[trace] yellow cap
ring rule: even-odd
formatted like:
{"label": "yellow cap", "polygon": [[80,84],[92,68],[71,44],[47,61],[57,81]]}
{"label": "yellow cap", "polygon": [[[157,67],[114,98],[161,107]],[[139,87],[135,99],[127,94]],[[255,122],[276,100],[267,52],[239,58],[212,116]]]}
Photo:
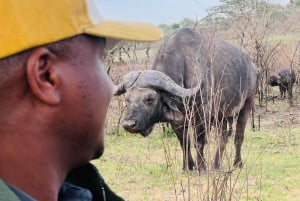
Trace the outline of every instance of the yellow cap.
{"label": "yellow cap", "polygon": [[1,26],[0,37],[0,59],[17,53],[30,48],[64,39],[80,34],[88,34],[106,38],[110,41],[119,40],[125,40],[150,42],[159,40],[163,35],[162,31],[157,27],[148,23],[135,23],[103,19],[96,8],[94,4],[93,0],[9,0],[0,0],[0,22]]}

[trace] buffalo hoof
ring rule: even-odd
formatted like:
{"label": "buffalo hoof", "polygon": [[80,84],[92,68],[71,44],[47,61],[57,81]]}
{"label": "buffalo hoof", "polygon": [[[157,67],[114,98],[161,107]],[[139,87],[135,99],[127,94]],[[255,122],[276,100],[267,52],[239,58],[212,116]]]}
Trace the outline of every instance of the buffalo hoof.
{"label": "buffalo hoof", "polygon": [[199,175],[203,175],[204,172],[206,174],[207,173],[207,169],[205,164],[203,163],[200,164],[197,164],[199,165],[195,168],[198,170],[199,174]]}
{"label": "buffalo hoof", "polygon": [[214,165],[213,166],[215,170],[219,170],[221,168],[222,164],[220,163],[223,161],[219,160],[215,160]]}
{"label": "buffalo hoof", "polygon": [[236,159],[234,162],[234,167],[239,168],[243,168],[243,164],[241,160],[242,159]]}
{"label": "buffalo hoof", "polygon": [[195,165],[194,161],[189,161],[187,164],[183,163],[183,165],[182,170],[185,171],[191,171],[195,169]]}

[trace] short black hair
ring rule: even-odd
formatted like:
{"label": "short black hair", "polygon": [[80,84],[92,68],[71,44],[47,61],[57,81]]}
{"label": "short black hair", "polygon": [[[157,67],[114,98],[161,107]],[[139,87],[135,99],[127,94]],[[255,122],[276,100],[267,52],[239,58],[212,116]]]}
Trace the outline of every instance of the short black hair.
{"label": "short black hair", "polygon": [[[78,50],[80,50],[80,46],[84,40],[91,40],[94,42],[100,42],[105,43],[105,38],[97,37],[85,34],[80,34],[82,35],[77,35],[72,37],[55,42],[40,46],[45,47],[55,54],[60,56],[60,57],[68,59],[72,62],[73,61],[75,62],[77,57],[76,55],[78,54]],[[16,73],[17,71],[21,70],[24,66],[27,59],[33,49],[38,48],[36,47],[32,48],[24,51],[5,58],[0,59],[0,86]]]}

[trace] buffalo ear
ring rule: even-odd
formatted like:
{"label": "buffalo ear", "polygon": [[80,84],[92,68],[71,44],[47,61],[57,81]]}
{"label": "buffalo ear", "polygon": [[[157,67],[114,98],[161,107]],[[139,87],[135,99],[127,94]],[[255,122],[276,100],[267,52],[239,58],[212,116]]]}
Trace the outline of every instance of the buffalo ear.
{"label": "buffalo ear", "polygon": [[178,108],[175,100],[170,98],[166,98],[165,100],[164,113],[164,117],[169,121],[182,121],[184,119],[184,115],[182,113]]}

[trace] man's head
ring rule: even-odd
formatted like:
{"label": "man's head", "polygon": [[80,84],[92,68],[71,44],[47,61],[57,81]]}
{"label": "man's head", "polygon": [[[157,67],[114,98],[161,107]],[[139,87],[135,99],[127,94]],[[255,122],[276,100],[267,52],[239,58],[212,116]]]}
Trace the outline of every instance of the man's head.
{"label": "man's head", "polygon": [[160,39],[163,35],[160,29],[148,23],[132,23],[120,21],[106,20],[100,15],[94,4],[94,0],[50,0],[52,1],[36,0],[25,1],[17,0],[0,0],[0,14],[1,12],[0,22],[2,29],[0,33],[0,59],[34,47],[69,38],[76,35],[85,34],[107,38],[107,44],[109,47],[116,41],[122,40],[145,41],[155,41]]}
{"label": "man's head", "polygon": [[[104,71],[102,63],[106,44],[116,40],[154,41],[159,39],[162,35],[159,29],[149,24],[127,23],[103,20],[96,12],[91,0],[55,0],[51,1],[37,0],[29,1],[7,0],[0,0],[1,23],[5,25],[4,31],[0,32],[0,131],[2,139],[13,141],[15,146],[26,146],[28,153],[47,157],[59,157],[54,160],[64,161],[70,166],[74,166],[100,156],[104,152],[103,132],[107,109],[112,93],[112,83]],[[42,153],[30,153],[34,149]],[[10,146],[7,150],[15,148]]]}
{"label": "man's head", "polygon": [[[105,72],[102,64],[105,44],[105,39],[86,35],[79,35],[65,40],[28,50],[24,53],[0,60],[0,70],[1,74],[0,95],[1,111],[0,118],[1,124],[0,128],[5,139],[11,138],[26,146],[28,150],[35,148],[36,144],[44,145],[41,150],[54,152],[59,150],[61,159],[65,161],[70,160],[70,163],[80,163],[101,155],[104,147],[103,131],[108,104],[111,98],[112,92],[112,84]],[[3,125],[10,125],[9,129]],[[45,158],[49,153],[44,153]]]}

